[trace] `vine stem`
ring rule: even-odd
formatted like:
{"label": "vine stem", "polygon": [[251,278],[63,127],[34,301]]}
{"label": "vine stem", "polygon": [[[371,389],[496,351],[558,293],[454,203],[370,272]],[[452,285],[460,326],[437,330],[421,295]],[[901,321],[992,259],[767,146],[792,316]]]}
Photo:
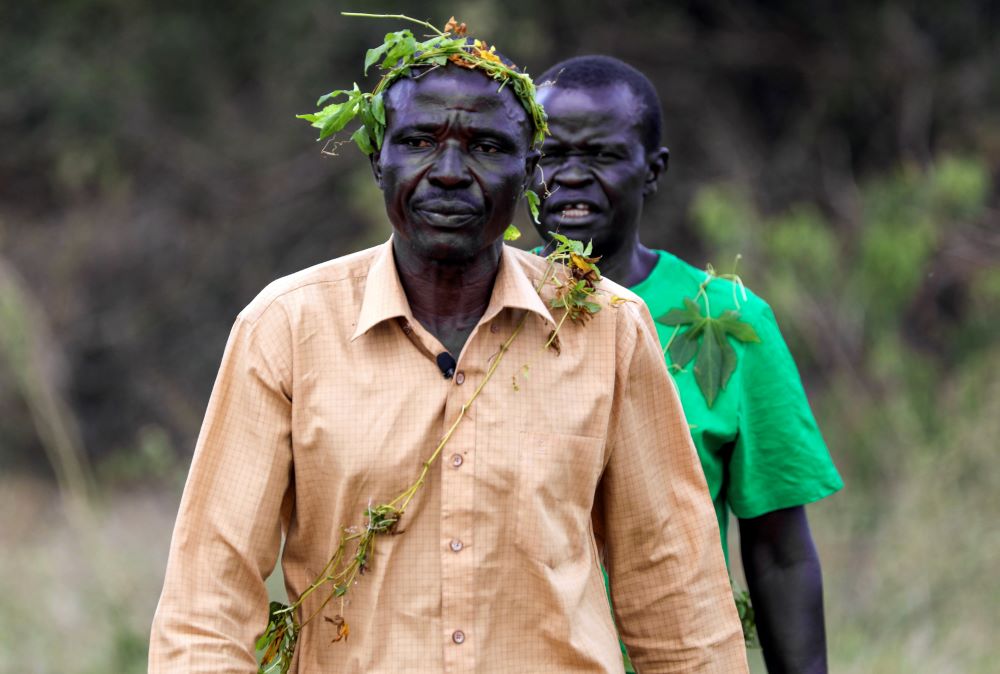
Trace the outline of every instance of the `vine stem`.
{"label": "vine stem", "polygon": [[447,34],[437,28],[428,22],[419,20],[402,14],[377,14],[365,13],[341,12],[341,15],[351,17],[397,19],[409,21],[413,23],[427,27],[434,31],[437,35],[442,36]]}
{"label": "vine stem", "polygon": [[[369,553],[374,554],[376,530],[369,526],[364,533],[354,533],[343,537],[336,551],[317,578],[291,605],[279,613],[292,613],[294,622],[294,613],[312,593],[327,582],[345,579],[343,587],[349,588],[356,580],[360,569],[359,559]],[[424,483],[431,468],[452,436],[468,410],[481,393],[498,368],[501,361],[525,326],[529,315],[526,311],[511,334],[501,345],[496,356],[491,362],[483,378],[467,402],[463,404],[458,415],[438,444],[432,454],[423,464],[423,468],[416,482],[386,505],[396,511],[397,518],[402,516],[419,489]],[[347,544],[355,539],[360,539],[353,563],[348,567],[333,575],[343,560]],[[308,617],[296,626],[296,630],[300,630],[315,618],[338,593],[336,587]],[[535,291],[539,293],[554,273],[556,259],[549,259],[548,265]],[[557,334],[569,312],[568,308],[553,333]],[[340,593],[342,614],[345,591]]]}
{"label": "vine stem", "polygon": [[498,353],[491,363],[482,380],[470,398],[462,407],[459,414],[438,445],[430,458],[424,463],[424,467],[416,483],[406,492],[389,504],[393,506],[401,497],[406,498],[398,509],[400,514],[403,514],[419,488],[425,480],[431,466],[436,460],[444,447],[450,439],[467,411],[480,394],[487,383],[492,377],[503,357],[526,323],[529,314],[525,313],[512,333],[501,345]]}
{"label": "vine stem", "polygon": [[565,310],[563,315],[547,341],[544,345],[542,349],[546,349],[550,347],[557,337],[560,330],[570,313],[568,306]]}

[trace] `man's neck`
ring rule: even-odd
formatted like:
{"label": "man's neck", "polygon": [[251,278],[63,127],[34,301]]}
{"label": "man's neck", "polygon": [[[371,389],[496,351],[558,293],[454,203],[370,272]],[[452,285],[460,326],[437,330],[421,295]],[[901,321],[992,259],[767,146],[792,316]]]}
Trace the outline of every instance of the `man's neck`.
{"label": "man's neck", "polygon": [[422,258],[412,254],[394,239],[394,255],[400,280],[415,319],[442,343],[449,352],[457,359],[471,333],[485,312],[491,297],[502,251],[501,243],[465,263],[446,263]]}
{"label": "man's neck", "polygon": [[604,256],[599,262],[601,274],[626,287],[630,288],[644,281],[652,271],[658,260],[658,255],[637,241],[632,245],[618,250]]}

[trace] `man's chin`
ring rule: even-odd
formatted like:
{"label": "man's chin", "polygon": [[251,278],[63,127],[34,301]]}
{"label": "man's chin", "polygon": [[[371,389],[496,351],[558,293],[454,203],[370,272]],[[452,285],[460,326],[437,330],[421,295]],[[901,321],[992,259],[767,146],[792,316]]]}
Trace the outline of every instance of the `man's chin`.
{"label": "man's chin", "polygon": [[604,221],[602,214],[596,213],[581,217],[567,218],[555,215],[544,218],[541,224],[535,226],[546,240],[549,232],[556,232],[564,235],[569,238],[586,242],[594,237],[602,228]]}
{"label": "man's chin", "polygon": [[413,243],[414,252],[423,259],[440,263],[459,264],[471,262],[484,253],[490,246],[474,233],[459,231],[436,231],[426,233]]}

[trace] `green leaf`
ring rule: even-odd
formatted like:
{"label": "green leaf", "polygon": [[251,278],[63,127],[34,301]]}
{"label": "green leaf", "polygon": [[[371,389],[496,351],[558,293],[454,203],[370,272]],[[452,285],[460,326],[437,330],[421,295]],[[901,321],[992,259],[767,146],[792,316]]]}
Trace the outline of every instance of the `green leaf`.
{"label": "green leaf", "polygon": [[583,253],[582,253],[584,257],[590,257],[593,251],[592,240],[589,240],[584,249]]}
{"label": "green leaf", "polygon": [[740,319],[740,313],[732,310],[727,310],[720,316],[716,320],[721,328],[729,335],[742,342],[748,342],[759,343],[761,340],[751,324]]}
{"label": "green leaf", "polygon": [[524,196],[527,202],[528,208],[534,223],[540,224],[539,216],[540,200],[537,194],[532,190],[525,190]]}
{"label": "green leaf", "polygon": [[381,92],[374,95],[371,99],[370,108],[373,116],[379,123],[384,125],[386,122],[383,94]]}
{"label": "green leaf", "polygon": [[273,620],[268,625],[266,629],[259,639],[255,642],[255,650],[263,650],[268,643],[270,642],[272,633],[275,627]]}
{"label": "green leaf", "polygon": [[350,99],[346,102],[329,106],[320,113],[320,117],[312,125],[321,129],[319,140],[321,140],[343,129],[358,114],[356,100]]}
{"label": "green leaf", "polygon": [[503,234],[503,241],[513,241],[519,239],[521,235],[521,233],[517,227],[513,224],[510,224],[506,229]]}
{"label": "green leaf", "polygon": [[741,342],[761,342],[760,338],[750,324],[739,319],[739,311],[727,310],[717,318],[703,315],[698,304],[690,298],[684,298],[684,307],[673,309],[666,314],[655,319],[660,324],[674,327],[691,324],[691,328],[673,338],[668,350],[673,364],[682,368],[697,355],[694,371],[696,380],[708,406],[712,407],[720,392],[725,389],[737,365],[737,354],[727,337],[732,336]]}
{"label": "green leaf", "polygon": [[[349,95],[351,91],[345,90],[336,90],[325,95],[320,97],[317,101],[316,105],[317,107],[321,105],[328,100],[335,98],[341,95]],[[305,117],[300,115],[299,117]]]}
{"label": "green leaf", "polygon": [[684,308],[674,308],[666,314],[655,319],[659,323],[668,326],[675,326],[696,323],[704,318],[699,307],[694,301],[689,298],[684,298]]}
{"label": "green leaf", "polygon": [[391,43],[387,42],[382,42],[384,43],[376,47],[368,50],[366,54],[364,69],[364,72],[366,76],[370,67],[375,64],[390,47]]}
{"label": "green leaf", "polygon": [[[737,358],[735,350],[728,340],[723,329],[716,329],[716,335],[721,353],[721,369],[719,385],[720,391],[725,389],[731,376],[735,370],[737,363]],[[718,319],[716,323],[718,326]]]}
{"label": "green leaf", "polygon": [[394,34],[401,37],[392,44],[389,49],[385,59],[381,65],[382,69],[391,69],[397,67],[397,65],[407,65],[413,61],[413,57],[417,49],[417,44],[410,31],[405,29]]}
{"label": "green leaf", "polygon": [[590,314],[595,314],[601,310],[601,305],[599,304],[587,301],[583,301],[582,304],[587,310]]}
{"label": "green leaf", "polygon": [[364,126],[360,126],[352,135],[351,138],[364,153],[370,155],[373,153],[374,149],[371,144],[371,141],[368,133],[368,129]]}
{"label": "green leaf", "polygon": [[568,250],[582,255],[583,249],[583,244],[579,241],[573,240],[563,235],[556,232],[549,232],[549,235],[554,239],[565,246]]}
{"label": "green leaf", "polygon": [[697,325],[676,336],[670,345],[669,352],[672,363],[683,369],[699,351],[699,343],[698,339],[702,332],[703,326]]}
{"label": "green leaf", "polygon": [[718,328],[714,320],[705,320],[704,329],[704,337],[698,353],[694,368],[695,378],[709,408],[711,408],[720,390],[722,366],[722,352],[717,334]]}

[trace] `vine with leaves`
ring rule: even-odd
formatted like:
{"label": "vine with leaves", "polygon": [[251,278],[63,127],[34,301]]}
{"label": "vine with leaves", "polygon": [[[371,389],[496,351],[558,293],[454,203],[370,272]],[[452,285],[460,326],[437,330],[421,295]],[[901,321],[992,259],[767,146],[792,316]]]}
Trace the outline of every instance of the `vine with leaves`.
{"label": "vine with leaves", "polygon": [[[269,606],[268,625],[255,646],[262,653],[258,674],[286,674],[290,667],[301,630],[318,616],[334,600],[339,601],[339,609],[335,617],[324,617],[336,630],[335,642],[348,639],[351,627],[344,616],[346,595],[364,573],[374,557],[377,536],[394,534],[409,505],[425,483],[430,471],[468,411],[492,377],[514,341],[522,331],[529,316],[526,312],[511,333],[501,344],[480,382],[422,467],[417,479],[404,491],[388,502],[368,507],[364,512],[365,524],[359,529],[344,527],[333,555],[309,587],[291,604],[272,601]],[[589,257],[592,246],[557,235],[560,242],[547,258],[548,264],[535,290],[540,293],[550,283],[555,289],[550,305],[565,311],[542,347],[559,353],[558,334],[567,319],[577,323],[585,323],[603,307],[593,299],[602,291],[596,286],[601,277],[596,265],[597,258]],[[307,599],[320,590],[326,593],[325,599],[304,619],[299,620],[298,613]],[[614,307],[627,300],[612,295],[611,303]]]}
{"label": "vine with leaves", "polygon": [[[433,35],[419,42],[410,29],[387,33],[382,44],[367,51],[364,68],[364,73],[377,64],[383,74],[371,92],[363,92],[355,81],[352,89],[338,89],[321,96],[316,105],[328,104],[317,112],[297,115],[321,131],[318,140],[324,140],[341,131],[356,118],[362,122],[349,138],[368,156],[382,147],[386,126],[384,92],[398,79],[410,75],[415,68],[437,69],[452,63],[459,67],[479,70],[499,83],[498,92],[509,86],[528,114],[533,129],[532,144],[539,147],[548,131],[547,116],[542,105],[538,102],[534,83],[529,75],[502,61],[495,48],[478,39],[468,40],[466,23],[458,23],[453,15],[442,31],[430,23],[400,14],[376,14],[342,12],[343,16],[369,18],[405,20],[429,29]],[[525,198],[533,217],[537,219],[539,198],[532,190],[525,190]],[[504,235],[505,241],[520,238],[519,230],[511,223]]]}
{"label": "vine with leaves", "polygon": [[[701,282],[694,298],[683,298],[683,307],[672,309],[666,314],[655,319],[658,323],[675,328],[663,350],[670,354],[672,371],[681,371],[694,359],[694,373],[696,381],[708,407],[712,407],[720,392],[724,390],[737,365],[737,354],[727,337],[746,343],[757,343],[761,341],[751,324],[741,319],[739,293],[745,302],[747,298],[746,290],[741,278],[736,274],[717,274],[712,265],[707,266],[705,279]],[[718,316],[712,316],[707,288],[714,281],[721,278],[732,282],[734,309],[725,310]],[[704,314],[698,304],[699,299],[704,304]],[[679,332],[683,326],[690,326],[683,332]]]}

